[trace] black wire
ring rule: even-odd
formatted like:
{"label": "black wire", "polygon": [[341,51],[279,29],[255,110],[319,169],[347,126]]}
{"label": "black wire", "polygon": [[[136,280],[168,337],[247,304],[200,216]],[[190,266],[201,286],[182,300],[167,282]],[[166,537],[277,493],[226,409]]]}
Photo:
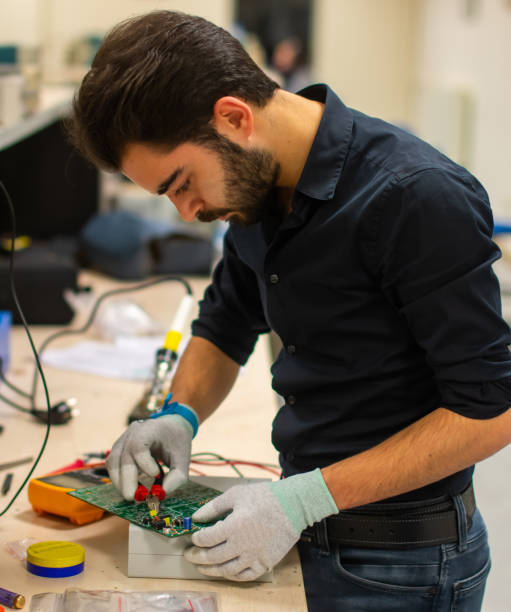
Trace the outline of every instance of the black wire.
{"label": "black wire", "polygon": [[20,395],[25,396],[23,397],[29,398],[31,397],[30,393],[27,392],[21,389],[20,389],[13,384],[8,381],[3,373],[3,361],[1,357],[0,358],[0,380],[8,387]]}
{"label": "black wire", "polygon": [[[168,275],[147,281],[133,286],[111,290],[102,294],[96,301],[87,320],[83,326],[77,329],[67,329],[56,332],[45,339],[39,348],[39,355],[40,357],[51,341],[66,335],[79,334],[86,332],[92,323],[102,302],[107,298],[117,294],[136,291],[158,284],[169,281],[176,281],[183,284],[188,295],[192,295],[192,290],[190,284],[184,279],[180,277],[172,275]],[[32,410],[35,410],[35,398],[37,390],[37,371],[34,370],[31,393],[26,396],[30,398]]]}
{"label": "black wire", "polygon": [[9,509],[17,498],[27,483],[39,462],[46,447],[49,436],[51,425],[50,417],[51,413],[51,404],[48,389],[37,351],[35,347],[23,312],[20,305],[15,288],[14,279],[14,256],[16,229],[14,206],[7,190],[1,180],[0,187],[4,195],[7,202],[11,217],[12,228],[11,245],[9,263],[9,280],[11,292],[17,310],[23,325],[33,353],[37,369],[40,375],[44,390],[48,414],[45,434],[41,448],[33,464],[26,477],[5,508],[0,513],[0,517],[4,515]]}
{"label": "black wire", "polygon": [[24,480],[4,509],[0,513],[0,517],[6,513],[20,494],[32,475],[42,456],[47,444],[51,427],[51,405],[48,388],[39,357],[50,342],[59,337],[70,334],[84,333],[90,326],[102,301],[108,297],[116,294],[139,290],[147,287],[172,280],[182,283],[185,287],[187,294],[192,295],[191,286],[184,278],[171,275],[165,276],[133,286],[109,291],[101,295],[96,301],[86,322],[81,328],[74,330],[62,330],[51,335],[42,343],[38,353],[36,349],[26,320],[17,296],[14,281],[14,258],[16,226],[14,207],[9,193],[1,180],[0,187],[8,204],[12,225],[12,231],[8,273],[11,293],[31,347],[36,364],[33,377],[31,393],[27,393],[8,382],[1,371],[0,377],[10,388],[31,400],[31,410],[21,407],[14,402],[0,395],[0,399],[20,410],[32,413],[36,410],[35,405],[35,397],[37,388],[38,372],[43,385],[47,409],[47,418],[45,435],[39,452],[33,464]]}
{"label": "black wire", "polygon": [[17,387],[5,378],[5,376],[1,375],[0,374],[0,379],[2,383],[6,385],[6,386],[20,395],[29,399],[31,398],[31,394]]}
{"label": "black wire", "polygon": [[[44,340],[39,349],[39,359],[42,355],[42,352],[46,349],[50,342],[57,338],[65,335],[85,333],[92,323],[97,313],[101,301],[115,294],[139,290],[163,282],[171,280],[175,280],[183,283],[188,294],[192,294],[191,288],[188,282],[180,277],[170,276],[165,276],[160,278],[151,280],[138,285],[112,290],[100,296],[96,301],[86,323],[80,329],[65,330],[61,330],[51,335]],[[32,393],[29,393],[17,387],[6,379],[1,368],[2,360],[0,356],[0,379],[10,388],[14,391],[30,400],[31,408],[24,407],[1,394],[0,399],[14,408],[23,412],[32,413],[36,410],[35,401],[35,397],[37,390],[37,369],[34,370],[34,378],[32,384]]]}
{"label": "black wire", "polygon": [[24,407],[18,404],[17,403],[1,394],[0,395],[0,400],[8,404],[12,407],[20,411],[32,414],[32,409],[30,408]]}
{"label": "black wire", "polygon": [[[51,335],[44,340],[39,350],[39,357],[41,358],[42,352],[46,349],[50,342],[59,337],[70,334],[75,334],[84,333],[89,328],[93,321],[102,300],[115,294],[138,290],[153,285],[171,280],[175,280],[183,283],[188,294],[192,294],[191,288],[188,282],[180,277],[170,276],[165,276],[158,279],[154,279],[141,284],[125,288],[116,289],[106,293],[99,297],[94,305],[88,320],[81,328],[74,330],[62,330]],[[35,396],[37,389],[37,370],[35,368],[31,394],[22,390],[6,379],[2,370],[2,360],[0,356],[0,379],[4,384],[17,393],[29,399],[30,399],[31,408],[23,407],[12,400],[0,394],[0,400],[21,411],[32,413],[35,409]]]}

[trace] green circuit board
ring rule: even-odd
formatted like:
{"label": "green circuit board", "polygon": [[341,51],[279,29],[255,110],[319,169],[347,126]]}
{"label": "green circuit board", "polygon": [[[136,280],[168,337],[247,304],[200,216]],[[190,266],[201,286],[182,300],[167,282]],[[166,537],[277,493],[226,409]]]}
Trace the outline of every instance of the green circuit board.
{"label": "green circuit board", "polygon": [[148,506],[143,502],[134,502],[125,500],[117,489],[111,484],[107,484],[68,491],[68,494],[79,499],[129,521],[139,526],[157,532],[170,538],[192,533],[203,527],[208,526],[214,523],[194,523],[192,520],[190,528],[186,528],[182,525],[184,517],[189,517],[204,504],[222,493],[215,489],[188,481],[160,503],[158,517],[163,521],[167,516],[168,520],[166,525],[155,526],[155,522],[150,516]]}

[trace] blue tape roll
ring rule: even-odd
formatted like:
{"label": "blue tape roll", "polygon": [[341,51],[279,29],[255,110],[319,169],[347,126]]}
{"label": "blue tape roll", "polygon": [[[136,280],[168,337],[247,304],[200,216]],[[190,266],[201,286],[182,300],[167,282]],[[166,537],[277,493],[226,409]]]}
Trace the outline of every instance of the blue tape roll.
{"label": "blue tape roll", "polygon": [[38,576],[52,578],[59,578],[73,576],[82,572],[84,568],[84,564],[83,562],[79,564],[71,566],[57,568],[45,567],[34,564],[27,561],[27,570],[31,573]]}

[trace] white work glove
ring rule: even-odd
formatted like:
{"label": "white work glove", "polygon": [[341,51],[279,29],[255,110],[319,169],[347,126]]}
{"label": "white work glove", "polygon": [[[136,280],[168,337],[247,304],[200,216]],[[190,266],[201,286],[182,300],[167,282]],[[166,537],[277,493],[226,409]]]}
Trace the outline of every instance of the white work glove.
{"label": "white work glove", "polygon": [[203,575],[221,577],[238,581],[254,580],[272,569],[286,554],[297,541],[305,528],[330,515],[337,514],[338,510],[319,469],[278,481],[235,486],[209,502],[192,515],[192,520],[199,522],[212,521],[230,512],[227,517],[212,526],[203,528],[192,535],[193,546],[185,550],[185,558],[196,565]]}
{"label": "white work glove", "polygon": [[132,500],[139,483],[139,473],[143,473],[155,479],[159,474],[158,459],[170,468],[162,483],[163,489],[168,493],[177,488],[188,479],[191,450],[191,442],[193,435],[193,428],[187,420],[178,414],[169,414],[153,419],[133,422],[114,444],[106,461],[106,465],[110,478],[117,489],[121,491],[125,499]]}

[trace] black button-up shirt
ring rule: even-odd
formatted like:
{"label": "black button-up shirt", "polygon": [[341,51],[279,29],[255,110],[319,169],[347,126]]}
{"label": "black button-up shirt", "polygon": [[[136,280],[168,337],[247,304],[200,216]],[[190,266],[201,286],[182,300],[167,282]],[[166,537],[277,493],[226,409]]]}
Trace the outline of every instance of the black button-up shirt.
{"label": "black button-up shirt", "polygon": [[[202,301],[199,318],[192,325],[193,334],[208,339],[241,365],[247,360],[259,335],[273,328],[285,345],[272,367],[273,387],[286,401],[274,420],[272,439],[287,475],[327,465],[372,447],[440,406],[471,418],[486,419],[504,412],[511,404],[510,330],[501,315],[499,284],[490,266],[501,254],[492,240],[492,216],[486,191],[470,173],[406,131],[346,107],[328,87],[317,84],[300,94],[325,103],[323,117],[292,200],[292,212],[281,222],[272,216],[250,227],[231,226],[226,235],[223,258]],[[416,499],[461,491],[471,478],[472,469],[468,469],[401,498]]]}

